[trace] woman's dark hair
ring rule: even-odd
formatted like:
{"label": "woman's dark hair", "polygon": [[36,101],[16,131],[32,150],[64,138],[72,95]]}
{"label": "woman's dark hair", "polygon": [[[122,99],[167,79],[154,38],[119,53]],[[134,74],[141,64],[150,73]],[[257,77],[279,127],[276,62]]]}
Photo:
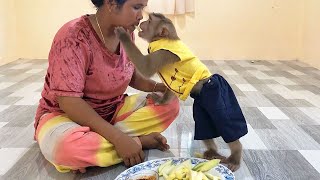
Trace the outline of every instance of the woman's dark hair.
{"label": "woman's dark hair", "polygon": [[[91,0],[92,2],[96,7],[97,8],[101,7],[104,3],[104,0]],[[120,7],[128,0],[105,0],[111,2],[115,1],[117,3],[118,7]]]}

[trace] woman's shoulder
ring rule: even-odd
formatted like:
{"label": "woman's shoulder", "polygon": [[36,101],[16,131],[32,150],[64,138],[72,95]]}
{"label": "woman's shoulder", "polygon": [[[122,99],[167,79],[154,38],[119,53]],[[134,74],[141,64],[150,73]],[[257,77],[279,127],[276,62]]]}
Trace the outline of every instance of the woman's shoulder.
{"label": "woman's shoulder", "polygon": [[78,39],[81,37],[88,37],[91,29],[87,15],[83,15],[83,16],[77,18],[70,21],[66,23],[60,28],[56,34],[54,39],[57,41],[65,39]]}

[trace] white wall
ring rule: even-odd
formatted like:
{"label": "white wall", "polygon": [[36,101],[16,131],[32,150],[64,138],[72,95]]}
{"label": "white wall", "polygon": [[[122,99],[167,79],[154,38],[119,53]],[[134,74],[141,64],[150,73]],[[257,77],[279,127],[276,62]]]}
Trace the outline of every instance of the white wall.
{"label": "white wall", "polygon": [[302,56],[301,61],[305,62],[311,65],[320,69],[320,1],[318,0],[306,0],[305,6],[304,25],[303,24],[304,30],[302,48]]}
{"label": "white wall", "polygon": [[[244,59],[289,60],[298,59],[313,65],[319,67],[319,54],[318,47],[320,46],[319,35],[320,4],[319,0],[210,0],[199,0],[195,2],[196,12],[193,14],[184,16],[170,17],[175,23],[180,36],[192,49],[201,59],[211,59],[240,60]],[[18,57],[23,58],[47,58],[53,37],[59,28],[68,21],[84,14],[96,12],[90,0],[33,0],[31,4],[29,0],[14,0],[10,1],[0,0],[0,28],[1,26],[0,36],[1,40],[0,45],[0,64],[9,61]],[[147,44],[137,37],[137,44],[145,52]]]}
{"label": "white wall", "polygon": [[[181,37],[194,51],[201,59],[264,59],[275,60],[282,59],[289,60],[298,58],[298,33],[299,21],[297,21],[301,11],[300,0],[200,0],[196,2],[196,14],[189,16],[180,16],[175,19],[178,31]],[[18,36],[21,41],[19,48],[21,56],[25,58],[46,58],[50,47],[53,36],[61,25],[70,20],[88,12],[94,12],[94,9],[89,0],[57,0],[53,1],[45,0],[33,0],[31,4],[29,0],[21,0],[17,3],[18,21]],[[146,45],[137,40],[138,46]]]}
{"label": "white wall", "polygon": [[10,1],[6,0],[0,0],[0,65],[2,65],[15,60],[18,58],[17,47],[16,28],[15,1],[11,0]]}
{"label": "white wall", "polygon": [[82,15],[87,13],[91,13],[95,11],[93,4],[92,6],[90,0],[32,0],[32,4],[30,0],[18,0],[16,4],[16,9],[18,20],[18,24],[17,26],[18,30],[19,48],[19,53],[22,58],[47,58],[50,47],[55,34],[62,25],[67,22]]}
{"label": "white wall", "polygon": [[300,18],[303,12],[302,0],[202,0],[196,2],[196,12],[194,16],[183,16],[175,18],[180,35],[202,59],[226,59],[232,60],[247,59],[282,60],[290,60],[298,58],[299,46],[300,41],[299,36],[300,31],[299,27],[301,23]]}

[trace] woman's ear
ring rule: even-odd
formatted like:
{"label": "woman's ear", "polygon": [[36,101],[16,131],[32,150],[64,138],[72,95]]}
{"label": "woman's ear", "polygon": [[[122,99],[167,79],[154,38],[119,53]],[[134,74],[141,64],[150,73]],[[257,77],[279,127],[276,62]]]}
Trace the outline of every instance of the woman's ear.
{"label": "woman's ear", "polygon": [[116,3],[115,0],[110,0],[112,1],[108,0],[105,0],[106,7],[110,13],[115,11],[118,7],[117,1]]}

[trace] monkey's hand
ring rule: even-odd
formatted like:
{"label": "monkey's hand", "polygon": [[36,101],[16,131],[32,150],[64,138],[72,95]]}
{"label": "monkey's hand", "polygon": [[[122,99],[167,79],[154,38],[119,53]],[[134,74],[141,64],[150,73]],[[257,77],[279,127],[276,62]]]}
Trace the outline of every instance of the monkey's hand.
{"label": "monkey's hand", "polygon": [[164,96],[158,93],[151,93],[147,95],[147,98],[151,98],[155,103],[156,104],[162,97],[160,96]]}
{"label": "monkey's hand", "polygon": [[174,92],[173,94],[168,88],[167,91],[163,94],[159,95],[158,93],[153,93],[148,95],[147,97],[149,97],[153,99],[155,103],[155,105],[159,105],[168,104],[175,96]]}
{"label": "monkey's hand", "polygon": [[130,40],[131,38],[129,32],[127,31],[122,27],[115,27],[115,30],[114,31],[117,37],[121,40],[128,40],[128,39]]}
{"label": "monkey's hand", "polygon": [[169,89],[167,89],[162,98],[159,102],[159,104],[168,104],[175,96],[175,94]]}

